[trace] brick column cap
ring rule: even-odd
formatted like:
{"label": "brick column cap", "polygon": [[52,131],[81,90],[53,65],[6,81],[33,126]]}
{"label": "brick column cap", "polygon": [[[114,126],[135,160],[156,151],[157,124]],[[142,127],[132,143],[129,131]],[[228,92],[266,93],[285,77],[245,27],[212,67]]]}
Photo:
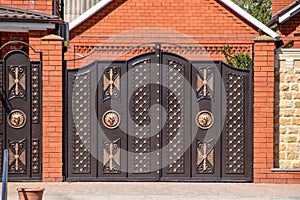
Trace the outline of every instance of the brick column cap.
{"label": "brick column cap", "polygon": [[51,35],[47,35],[41,38],[42,41],[64,41],[64,38],[63,38],[59,36],[54,34],[49,34]]}
{"label": "brick column cap", "polygon": [[262,35],[257,37],[253,40],[256,42],[275,42],[276,40],[276,39],[266,35]]}

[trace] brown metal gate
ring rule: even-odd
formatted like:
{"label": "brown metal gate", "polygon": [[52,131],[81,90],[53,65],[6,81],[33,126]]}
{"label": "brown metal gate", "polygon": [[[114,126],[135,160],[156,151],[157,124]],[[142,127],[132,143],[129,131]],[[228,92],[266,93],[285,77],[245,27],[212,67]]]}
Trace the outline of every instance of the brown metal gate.
{"label": "brown metal gate", "polygon": [[[1,161],[0,170],[2,174],[3,149],[8,149],[9,153],[8,164],[8,172],[9,180],[13,181],[34,180],[42,180],[42,167],[41,169],[42,156],[41,147],[42,143],[41,139],[42,135],[41,116],[41,61],[31,61],[28,55],[25,51],[17,50],[10,50],[0,61],[0,96],[1,100],[0,113],[0,157]],[[20,43],[25,48],[32,48],[27,44],[20,41],[12,41],[3,45],[0,50],[12,44],[16,44]],[[41,58],[41,53],[36,52]]]}
{"label": "brown metal gate", "polygon": [[65,109],[67,125],[65,143],[65,176],[67,181],[107,180],[170,181],[188,181],[193,180],[202,181],[252,181],[252,108],[251,71],[235,69],[219,61],[212,62],[204,61],[189,61],[175,54],[163,52],[158,48],[155,52],[146,53],[126,61],[115,61],[111,62],[95,61],[88,65],[79,69],[67,70],[66,77],[66,105]]}

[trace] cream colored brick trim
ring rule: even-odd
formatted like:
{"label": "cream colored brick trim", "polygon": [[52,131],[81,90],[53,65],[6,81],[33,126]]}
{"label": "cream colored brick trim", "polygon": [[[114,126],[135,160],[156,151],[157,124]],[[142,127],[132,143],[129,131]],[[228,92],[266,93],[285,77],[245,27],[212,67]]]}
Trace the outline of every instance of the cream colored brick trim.
{"label": "cream colored brick trim", "polygon": [[[296,48],[294,49],[282,49],[276,52],[277,54],[277,58],[276,60],[282,61],[286,61],[286,63],[285,67],[288,68],[294,68],[294,61],[296,60],[300,60],[300,49]],[[278,68],[279,62],[275,62],[275,67]]]}

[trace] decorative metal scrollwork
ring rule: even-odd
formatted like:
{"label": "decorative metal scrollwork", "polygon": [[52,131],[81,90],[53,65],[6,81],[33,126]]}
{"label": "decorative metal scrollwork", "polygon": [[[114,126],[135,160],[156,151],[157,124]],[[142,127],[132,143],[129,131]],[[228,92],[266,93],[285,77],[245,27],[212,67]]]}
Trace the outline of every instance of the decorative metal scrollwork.
{"label": "decorative metal scrollwork", "polygon": [[40,101],[39,96],[40,92],[39,83],[40,74],[39,73],[39,69],[40,65],[37,65],[35,64],[31,66],[32,72],[32,78],[31,99],[32,110],[31,112],[32,122],[37,124],[39,123],[40,115],[39,117],[40,109]]}
{"label": "decorative metal scrollwork", "polygon": [[212,126],[214,122],[214,118],[212,113],[206,110],[202,110],[204,111],[201,111],[197,114],[195,118],[195,123],[196,121],[197,126],[203,129],[208,129]]}
{"label": "decorative metal scrollwork", "polygon": [[74,109],[73,113],[72,134],[72,173],[77,174],[87,174],[91,173],[91,155],[89,151],[91,148],[91,133],[92,135],[91,123],[92,119],[91,118],[91,80],[92,78],[91,71],[90,69],[80,74],[76,74],[72,77],[73,81],[72,86],[73,90],[73,94],[72,103]]}
{"label": "decorative metal scrollwork", "polygon": [[226,155],[226,165],[225,169],[227,174],[240,174],[244,173],[245,167],[245,148],[244,139],[245,141],[244,129],[245,115],[244,117],[245,101],[245,93],[244,89],[245,85],[245,77],[241,75],[228,72],[226,79],[227,79],[226,84],[227,109],[226,124],[226,138],[225,142],[226,150],[225,149]]}
{"label": "decorative metal scrollwork", "polygon": [[198,100],[200,100],[203,98],[212,98],[213,94],[214,81],[213,74],[213,70],[210,68],[199,68],[198,70],[197,77],[197,81],[196,92]]}
{"label": "decorative metal scrollwork", "polygon": [[39,173],[40,169],[40,165],[39,152],[39,140],[38,138],[34,138],[33,140],[32,138],[32,145],[31,143],[32,147],[31,145],[32,150],[31,154],[32,166],[32,172],[35,173]]}
{"label": "decorative metal scrollwork", "polygon": [[151,171],[150,148],[151,150],[150,139],[151,137],[150,132],[151,132],[149,124],[150,124],[150,118],[149,114],[151,103],[150,105],[151,89],[150,85],[151,73],[151,58],[144,58],[146,59],[141,59],[133,63],[132,66],[131,74],[133,78],[129,90],[133,94],[130,100],[129,104],[131,108],[130,116],[134,123],[130,131],[134,134],[133,144],[131,148],[132,152],[132,163],[128,163],[131,165],[133,173],[148,173]]}
{"label": "decorative metal scrollwork", "polygon": [[120,93],[120,68],[118,67],[109,67],[105,69],[103,75],[103,100],[106,100],[110,98],[118,98]]}
{"label": "decorative metal scrollwork", "polygon": [[23,111],[19,110],[14,110],[10,112],[7,118],[8,124],[12,127],[16,129],[24,127],[24,126],[26,123],[26,115]]}
{"label": "decorative metal scrollwork", "polygon": [[167,126],[167,140],[168,144],[167,146],[167,150],[168,168],[167,166],[168,173],[184,173],[185,168],[184,155],[185,150],[184,143],[184,108],[184,93],[184,75],[185,65],[175,60],[168,60],[167,77],[167,85],[168,89],[167,94]]}
{"label": "decorative metal scrollwork", "polygon": [[24,173],[26,169],[26,139],[24,139],[20,141],[10,141],[9,144],[9,172],[18,173]]}
{"label": "decorative metal scrollwork", "polygon": [[197,172],[200,173],[213,173],[214,171],[214,147],[215,143],[213,138],[212,140],[211,140],[207,142],[203,142],[197,141]]}
{"label": "decorative metal scrollwork", "polygon": [[106,142],[104,143],[103,156],[103,171],[106,173],[119,173],[120,171],[120,150],[119,143],[120,139],[118,139],[112,142]]}
{"label": "decorative metal scrollwork", "polygon": [[121,119],[119,113],[116,111],[113,110],[109,110],[105,112],[102,117],[102,122],[105,127],[109,129],[113,129],[117,128],[120,124]]}
{"label": "decorative metal scrollwork", "polygon": [[24,97],[26,93],[25,91],[26,89],[26,66],[9,66],[9,99],[16,97]]}

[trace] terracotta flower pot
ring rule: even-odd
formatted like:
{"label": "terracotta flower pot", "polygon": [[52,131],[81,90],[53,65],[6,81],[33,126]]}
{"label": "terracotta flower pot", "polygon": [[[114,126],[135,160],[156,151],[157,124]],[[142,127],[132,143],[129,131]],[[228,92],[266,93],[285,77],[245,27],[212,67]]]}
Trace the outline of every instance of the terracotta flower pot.
{"label": "terracotta flower pot", "polygon": [[46,189],[43,188],[19,188],[18,187],[17,192],[18,190],[19,200],[42,200],[44,190]]}

